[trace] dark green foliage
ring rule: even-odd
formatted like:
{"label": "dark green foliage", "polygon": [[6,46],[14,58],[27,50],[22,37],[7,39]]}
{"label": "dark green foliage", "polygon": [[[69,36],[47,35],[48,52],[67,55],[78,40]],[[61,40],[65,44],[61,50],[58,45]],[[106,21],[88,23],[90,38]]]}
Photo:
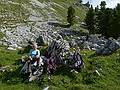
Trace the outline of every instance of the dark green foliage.
{"label": "dark green foliage", "polygon": [[4,35],[1,31],[0,33],[0,38],[1,40],[4,36]]}
{"label": "dark green foliage", "polygon": [[114,11],[114,16],[112,24],[112,30],[108,33],[110,33],[110,36],[116,37],[114,38],[120,37],[120,4],[118,4]]}
{"label": "dark green foliage", "polygon": [[107,9],[104,10],[104,12],[99,12],[98,17],[98,27],[99,33],[101,33],[103,35],[108,37],[109,35],[110,30],[111,32],[112,26],[113,17],[113,13],[112,9],[107,8]]}
{"label": "dark green foliage", "polygon": [[70,26],[74,25],[75,23],[75,10],[71,5],[68,9],[68,10],[67,14],[68,12],[67,20]]}
{"label": "dark green foliage", "polygon": [[82,0],[79,0],[79,3],[82,3]]}
{"label": "dark green foliage", "polygon": [[95,6],[95,12],[97,13],[99,11],[99,7],[98,4],[96,8]]}
{"label": "dark green foliage", "polygon": [[99,13],[97,15],[97,19],[98,23],[97,27],[99,31],[99,33],[100,33],[105,36],[108,37],[112,37],[116,38],[120,36],[120,31],[119,30],[120,26],[119,21],[120,23],[120,13],[117,13],[120,11],[119,4],[118,5],[115,9],[105,8],[106,3],[105,2],[101,2],[101,5],[100,3],[101,7]]}
{"label": "dark green foliage", "polygon": [[29,53],[30,49],[32,49],[32,46],[28,45],[19,50],[18,54],[22,54]]}
{"label": "dark green foliage", "polygon": [[106,2],[105,1],[101,1],[100,7],[101,5],[101,11],[103,12],[104,11],[106,7],[104,6],[106,6]]}
{"label": "dark green foliage", "polygon": [[98,4],[96,8],[95,6],[95,14],[97,15],[99,11],[99,7]]}
{"label": "dark green foliage", "polygon": [[90,6],[89,0],[86,4],[83,4],[89,8]]}
{"label": "dark green foliage", "polygon": [[42,56],[46,56],[47,54],[48,45],[44,45],[46,46],[42,46],[40,49],[40,52]]}
{"label": "dark green foliage", "polygon": [[94,10],[92,4],[91,7],[89,9],[88,14],[87,12],[85,21],[90,34],[91,34],[95,33],[94,29],[95,30],[94,24],[95,26],[95,15]]}
{"label": "dark green foliage", "polygon": [[100,5],[101,6],[99,12],[97,14],[97,19],[96,17],[97,21],[98,24],[96,25],[99,31],[99,33],[103,33],[101,34],[105,35],[106,26],[107,22],[105,12],[106,12],[105,8],[106,9],[105,5],[106,5],[105,1],[102,1]]}
{"label": "dark green foliage", "polygon": [[115,9],[107,8],[106,7],[106,2],[104,1],[102,1],[100,5],[100,10],[98,6],[94,8],[96,9],[94,11],[92,7],[91,7],[86,15],[86,19],[85,19],[88,29],[90,32],[91,33],[98,33],[104,35],[102,36],[106,36],[106,38],[110,37],[114,37],[115,38],[120,37],[120,5],[119,3]]}

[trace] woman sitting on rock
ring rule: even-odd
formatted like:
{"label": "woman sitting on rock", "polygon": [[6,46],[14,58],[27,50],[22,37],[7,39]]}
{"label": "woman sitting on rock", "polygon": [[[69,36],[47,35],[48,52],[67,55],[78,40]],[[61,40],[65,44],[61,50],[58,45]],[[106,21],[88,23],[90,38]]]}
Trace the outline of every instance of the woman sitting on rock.
{"label": "woman sitting on rock", "polygon": [[40,51],[38,49],[37,43],[32,43],[32,48],[29,53],[28,60],[22,69],[21,72],[28,73],[30,73],[30,77],[29,75],[30,78],[32,74],[32,66],[36,67],[42,64],[43,64],[42,59],[40,57]]}
{"label": "woman sitting on rock", "polygon": [[39,52],[38,47],[36,43],[33,43],[32,48],[29,53],[29,58],[32,62],[37,61],[37,64],[39,64],[40,54],[40,50]]}
{"label": "woman sitting on rock", "polygon": [[38,66],[42,64],[43,64],[42,59],[40,57],[40,51],[38,49],[37,43],[33,43],[32,46],[32,48],[29,53],[29,61],[30,63],[28,69],[29,67],[29,71],[31,75],[32,73],[32,68],[31,70],[32,63],[34,66]]}

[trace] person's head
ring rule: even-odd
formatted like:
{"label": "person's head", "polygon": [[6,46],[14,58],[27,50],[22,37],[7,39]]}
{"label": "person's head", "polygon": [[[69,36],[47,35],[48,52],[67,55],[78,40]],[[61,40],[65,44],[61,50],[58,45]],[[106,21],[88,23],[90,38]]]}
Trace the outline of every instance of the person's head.
{"label": "person's head", "polygon": [[33,49],[37,49],[38,48],[37,43],[33,43],[32,46]]}

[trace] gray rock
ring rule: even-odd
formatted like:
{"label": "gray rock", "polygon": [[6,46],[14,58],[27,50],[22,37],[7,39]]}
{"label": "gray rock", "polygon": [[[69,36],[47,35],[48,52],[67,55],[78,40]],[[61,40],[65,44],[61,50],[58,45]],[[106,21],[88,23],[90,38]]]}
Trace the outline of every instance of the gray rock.
{"label": "gray rock", "polygon": [[88,42],[97,43],[99,42],[99,40],[98,36],[94,35],[91,35],[90,37],[89,35]]}
{"label": "gray rock", "polygon": [[102,47],[97,44],[91,44],[90,46],[91,50],[97,51],[96,50],[101,48]]}
{"label": "gray rock", "polygon": [[8,43],[7,42],[3,42],[2,45],[7,46],[8,46]]}
{"label": "gray rock", "polygon": [[83,47],[84,45],[83,49],[86,49],[91,50],[90,45],[91,44],[87,41],[83,43]]}
{"label": "gray rock", "polygon": [[44,90],[49,90],[49,86],[48,86],[43,89]]}
{"label": "gray rock", "polygon": [[0,72],[10,71],[9,70],[9,68],[11,67],[7,66],[3,66],[5,67],[0,67]]}
{"label": "gray rock", "polygon": [[9,47],[18,48],[18,45],[16,44],[11,44],[13,45],[9,45]]}
{"label": "gray rock", "polygon": [[2,43],[4,42],[0,41],[0,45],[2,45]]}
{"label": "gray rock", "polygon": [[111,44],[109,46],[109,48],[111,51],[115,51],[120,48],[120,43],[116,41],[115,41],[111,42]]}
{"label": "gray rock", "polygon": [[76,41],[74,40],[76,39],[73,39],[70,41],[69,42],[70,47],[73,47],[77,45]]}
{"label": "gray rock", "polygon": [[9,50],[14,50],[12,51],[16,50],[16,48],[10,47],[6,48]]}
{"label": "gray rock", "polygon": [[114,39],[108,39],[108,40],[104,46],[103,47],[103,48],[97,50],[96,53],[100,55],[108,55],[112,53],[120,48],[120,43]]}
{"label": "gray rock", "polygon": [[117,40],[120,44],[120,36]]}

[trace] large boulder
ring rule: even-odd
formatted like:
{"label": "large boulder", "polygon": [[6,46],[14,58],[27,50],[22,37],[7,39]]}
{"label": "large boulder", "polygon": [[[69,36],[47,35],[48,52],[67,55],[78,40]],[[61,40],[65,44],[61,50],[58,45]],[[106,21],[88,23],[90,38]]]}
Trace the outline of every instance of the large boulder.
{"label": "large boulder", "polygon": [[94,43],[98,43],[99,41],[99,40],[98,36],[94,35],[90,35],[87,41],[90,42]]}
{"label": "large boulder", "polygon": [[120,36],[117,40],[120,44]]}
{"label": "large boulder", "polygon": [[111,54],[120,48],[120,44],[117,40],[109,38],[105,45],[104,44],[103,48],[97,50],[96,53],[100,55],[107,55]]}
{"label": "large boulder", "polygon": [[86,41],[83,43],[83,49],[91,50],[90,46],[90,42]]}
{"label": "large boulder", "polygon": [[60,40],[58,41],[51,41],[53,42],[49,45],[48,50],[48,55],[49,57],[52,53],[56,53],[59,54],[63,52],[61,51],[66,51],[70,49],[69,43],[66,41],[65,40],[61,41]]}

